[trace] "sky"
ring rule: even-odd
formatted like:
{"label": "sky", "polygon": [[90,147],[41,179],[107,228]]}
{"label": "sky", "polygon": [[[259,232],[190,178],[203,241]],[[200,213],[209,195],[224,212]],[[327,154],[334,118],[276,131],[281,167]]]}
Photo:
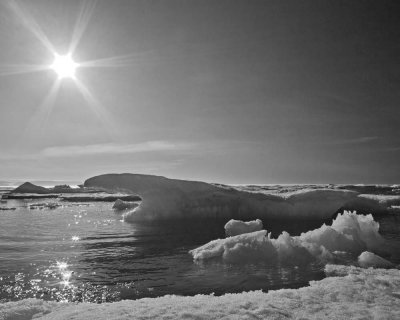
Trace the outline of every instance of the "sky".
{"label": "sky", "polygon": [[[47,0],[13,1],[1,0],[0,9],[0,180],[84,180],[97,174],[130,172],[160,175],[174,178],[226,183],[400,183],[400,25],[399,21],[400,5],[399,1],[372,1],[200,0],[137,0],[95,1]],[[55,52],[62,55],[67,53],[73,43],[72,59],[79,64],[75,78],[60,79],[51,67]]]}

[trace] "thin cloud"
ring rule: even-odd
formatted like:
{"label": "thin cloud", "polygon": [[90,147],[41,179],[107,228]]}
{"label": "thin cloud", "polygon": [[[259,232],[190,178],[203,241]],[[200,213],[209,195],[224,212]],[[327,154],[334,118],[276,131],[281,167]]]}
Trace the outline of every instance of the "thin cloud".
{"label": "thin cloud", "polygon": [[225,152],[231,149],[237,149],[242,143],[238,143],[234,141],[214,141],[205,143],[182,141],[153,140],[139,143],[109,143],[82,145],[72,145],[48,147],[33,153],[20,150],[17,152],[11,152],[0,154],[0,160],[7,161],[42,160],[48,158],[89,156],[96,155],[103,155],[134,154],[152,152],[178,152],[187,156],[191,155],[212,153]]}
{"label": "thin cloud", "polygon": [[146,142],[131,144],[118,144],[114,143],[83,145],[66,146],[50,147],[41,151],[40,155],[47,157],[66,157],[87,156],[103,154],[128,154],[150,152],[175,151],[184,151],[193,149],[193,144],[178,142],[180,143],[165,141],[148,141]]}
{"label": "thin cloud", "polygon": [[138,143],[109,143],[82,145],[73,145],[48,147],[33,153],[29,152],[25,153],[21,150],[18,152],[11,152],[4,154],[0,154],[0,160],[5,161],[22,161],[35,160],[40,161],[47,158],[74,157],[84,156],[103,155],[134,154],[152,152],[176,152],[185,156],[191,156],[211,154],[225,154],[230,152],[255,148],[262,148],[266,145],[260,142],[248,141],[226,140],[217,140],[205,142],[171,141],[161,140],[155,140]]}
{"label": "thin cloud", "polygon": [[395,152],[400,151],[400,147],[390,147],[392,148],[387,148],[382,151]]}
{"label": "thin cloud", "polygon": [[333,141],[330,143],[328,144],[339,145],[358,144],[364,144],[372,142],[379,139],[379,137],[375,136],[364,136],[366,137],[361,137],[346,139]]}

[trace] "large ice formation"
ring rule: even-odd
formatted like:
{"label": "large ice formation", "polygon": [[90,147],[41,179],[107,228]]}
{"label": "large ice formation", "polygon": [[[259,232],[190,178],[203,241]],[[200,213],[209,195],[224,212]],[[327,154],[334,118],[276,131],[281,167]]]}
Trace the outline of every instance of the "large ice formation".
{"label": "large ice formation", "polygon": [[262,221],[258,219],[256,220],[245,222],[238,220],[237,220],[232,219],[226,223],[224,227],[226,235],[229,236],[234,236],[246,233],[248,233],[262,230],[263,226]]}
{"label": "large ice formation", "polygon": [[355,213],[346,212],[343,214],[339,214],[333,222],[331,226],[323,225],[320,228],[303,233],[299,236],[291,236],[287,232],[283,232],[277,239],[272,239],[266,230],[243,234],[223,239],[214,240],[202,246],[192,250],[190,252],[194,260],[207,260],[213,258],[219,258],[231,263],[245,263],[261,261],[280,261],[295,264],[301,264],[317,259],[324,262],[333,261],[337,258],[337,252],[345,252],[357,255],[366,250],[378,253],[383,253],[388,254],[387,250],[384,245],[385,241],[379,233],[379,224],[373,220],[372,215],[358,215]]}
{"label": "large ice formation", "polygon": [[134,174],[105,174],[85,180],[84,187],[99,187],[111,190],[128,190],[141,197],[142,201],[138,207],[125,215],[125,220],[130,221],[166,219],[201,219],[205,218],[222,219],[258,219],[270,218],[285,219],[325,219],[329,218],[346,203],[357,196],[356,192],[346,190],[326,189],[306,189],[284,194],[271,194],[251,193],[230,188],[213,185],[203,182],[179,180],[157,176]]}
{"label": "large ice formation", "polygon": [[28,299],[0,304],[0,319],[33,319],[49,320],[74,319],[78,320],[85,319],[118,319],[122,320],[133,319],[211,319],[304,319],[400,319],[400,270],[394,269],[364,269],[353,267],[327,265],[324,270],[328,277],[320,281],[311,281],[310,286],[297,289],[285,289],[267,292],[256,291],[233,294],[226,294],[222,296],[206,295],[198,295],[191,297],[171,295],[155,298],[148,298],[136,300],[126,300],[118,302],[98,304],[82,303],[61,303],[32,299]]}

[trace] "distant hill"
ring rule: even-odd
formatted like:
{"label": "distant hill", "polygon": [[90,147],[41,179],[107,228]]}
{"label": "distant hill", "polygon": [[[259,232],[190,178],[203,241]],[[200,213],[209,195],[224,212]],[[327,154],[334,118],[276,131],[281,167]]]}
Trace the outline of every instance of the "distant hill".
{"label": "distant hill", "polygon": [[48,189],[47,188],[35,185],[29,182],[26,182],[24,183],[12,191],[12,193],[27,193],[44,194],[48,194],[52,192]]}

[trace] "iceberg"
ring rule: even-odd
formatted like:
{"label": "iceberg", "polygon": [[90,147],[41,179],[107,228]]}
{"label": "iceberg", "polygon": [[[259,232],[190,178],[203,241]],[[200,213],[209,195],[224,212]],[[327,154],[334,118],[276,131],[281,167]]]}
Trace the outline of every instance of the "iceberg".
{"label": "iceberg", "polygon": [[38,299],[28,299],[0,304],[0,319],[39,319],[44,320],[79,319],[118,319],[122,320],[133,319],[262,319],[394,319],[400,319],[400,270],[394,269],[366,269],[336,265],[327,265],[324,270],[328,277],[319,281],[311,281],[309,286],[296,289],[284,289],[267,292],[255,291],[218,296],[210,295],[183,296],[169,295],[156,298],[147,298],[136,300],[124,300],[119,302],[98,304],[82,303],[61,303],[45,301]]}
{"label": "iceberg", "polygon": [[222,219],[227,221],[231,219],[239,219],[243,220],[256,219],[326,219],[331,217],[348,202],[356,197],[357,193],[353,191],[323,188],[319,189],[304,189],[289,193],[281,194],[267,194],[247,192],[224,186],[210,184],[205,182],[170,179],[158,176],[125,173],[127,174],[106,174],[87,179],[84,183],[85,187],[103,188],[109,190],[127,190],[139,196],[142,200],[139,206],[124,216],[125,221],[145,221],[173,219]]}
{"label": "iceberg", "polygon": [[[285,231],[276,239],[272,239],[270,234],[266,230],[256,231],[222,239],[214,240],[189,252],[195,261],[204,261],[214,258],[218,258],[229,263],[251,263],[260,261],[271,262],[278,261],[297,265],[316,260],[323,262],[335,261],[338,252],[358,255],[366,249],[377,253],[390,254],[385,246],[385,241],[379,233],[379,224],[373,219],[372,215],[358,215],[354,212],[345,212],[336,217],[331,226],[323,225],[320,228],[303,233],[299,236],[291,236]],[[366,261],[363,255],[360,261]]]}

